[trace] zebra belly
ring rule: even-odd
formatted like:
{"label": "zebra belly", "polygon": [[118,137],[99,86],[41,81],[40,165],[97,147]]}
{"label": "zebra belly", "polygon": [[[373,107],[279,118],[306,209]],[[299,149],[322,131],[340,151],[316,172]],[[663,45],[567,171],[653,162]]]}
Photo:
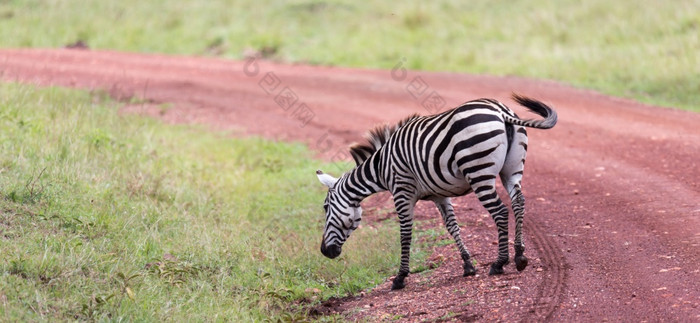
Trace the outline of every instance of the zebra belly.
{"label": "zebra belly", "polygon": [[433,196],[438,197],[451,197],[462,196],[471,193],[472,189],[468,182],[462,177],[455,177],[446,173],[445,182],[441,181],[437,183],[428,183],[424,181],[420,181],[418,195],[423,199],[429,199]]}

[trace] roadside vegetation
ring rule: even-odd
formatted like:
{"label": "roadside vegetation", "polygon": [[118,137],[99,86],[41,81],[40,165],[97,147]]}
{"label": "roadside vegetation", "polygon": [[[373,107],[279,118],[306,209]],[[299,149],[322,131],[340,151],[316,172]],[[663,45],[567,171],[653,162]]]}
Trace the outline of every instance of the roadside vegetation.
{"label": "roadside vegetation", "polygon": [[700,4],[694,0],[665,1],[661,0],[638,1],[574,0],[550,1],[418,1],[394,2],[245,0],[181,1],[176,5],[166,1],[97,1],[87,6],[79,0],[49,1],[0,1],[0,47],[60,47],[81,41],[90,48],[128,51],[217,56],[240,59],[247,53],[256,52],[268,58],[282,61],[389,69],[404,59],[406,67],[421,70],[461,72],[497,75],[513,75],[556,80],[578,86],[659,105],[700,111],[700,36]]}
{"label": "roadside vegetation", "polygon": [[[145,117],[118,114],[120,104],[103,93],[0,83],[0,321],[128,320],[132,321],[307,320],[308,307],[330,297],[356,293],[379,283],[395,272],[398,261],[398,229],[392,220],[356,230],[339,260],[324,259],[318,250],[323,220],[321,204],[325,193],[313,175],[316,169],[337,169],[337,165],[323,164],[300,144],[279,143],[257,138],[233,138],[194,127],[165,125]],[[125,1],[14,1],[0,1],[0,48],[85,46],[95,49],[240,58],[253,53],[277,61],[390,69],[400,62],[410,69],[522,76],[555,80],[653,104],[700,111],[700,38],[700,4],[693,0],[668,1],[557,1],[497,2],[484,0],[419,2],[285,1]],[[429,270],[422,262],[431,246],[419,243],[412,262],[417,272]],[[449,243],[428,230],[418,235],[433,244]]]}
{"label": "roadside vegetation", "polygon": [[356,293],[383,281],[393,272],[398,261],[397,229],[393,221],[364,227],[353,235],[339,260],[326,260],[318,250],[323,222],[321,203],[326,193],[314,176],[315,169],[336,167],[312,159],[313,154],[300,144],[277,143],[254,138],[237,139],[187,126],[165,125],[149,118],[118,114],[119,105],[102,93],[53,88],[39,89],[27,85],[0,84],[0,247],[0,321],[110,320],[155,321],[204,321],[237,319],[243,321],[307,319],[308,306],[330,297]]}

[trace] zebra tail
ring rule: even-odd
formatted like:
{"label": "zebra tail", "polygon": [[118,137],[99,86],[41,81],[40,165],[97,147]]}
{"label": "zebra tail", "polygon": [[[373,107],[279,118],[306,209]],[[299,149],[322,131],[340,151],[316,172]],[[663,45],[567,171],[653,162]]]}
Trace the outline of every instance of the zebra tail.
{"label": "zebra tail", "polygon": [[512,99],[529,110],[545,118],[541,120],[529,119],[524,120],[513,116],[503,115],[506,122],[516,125],[541,129],[550,129],[556,125],[558,117],[556,111],[542,102],[514,93],[512,95]]}

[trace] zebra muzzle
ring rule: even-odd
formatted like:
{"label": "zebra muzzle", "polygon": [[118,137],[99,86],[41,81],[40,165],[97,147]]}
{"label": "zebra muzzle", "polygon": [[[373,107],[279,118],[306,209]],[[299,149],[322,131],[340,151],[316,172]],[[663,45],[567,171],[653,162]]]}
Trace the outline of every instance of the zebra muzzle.
{"label": "zebra muzzle", "polygon": [[334,244],[327,246],[326,247],[325,241],[322,241],[321,246],[321,253],[325,256],[331,259],[338,257],[341,253],[341,246]]}

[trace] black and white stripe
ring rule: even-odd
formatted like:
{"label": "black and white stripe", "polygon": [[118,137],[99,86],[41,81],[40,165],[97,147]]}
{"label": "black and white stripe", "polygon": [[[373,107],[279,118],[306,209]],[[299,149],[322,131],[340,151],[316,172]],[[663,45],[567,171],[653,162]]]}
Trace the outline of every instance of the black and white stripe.
{"label": "black and white stripe", "polygon": [[481,99],[467,102],[457,108],[432,116],[411,116],[392,126],[377,127],[368,134],[369,144],[351,146],[351,153],[358,167],[336,179],[319,171],[319,179],[330,189],[325,203],[326,223],[321,249],[324,255],[333,258],[340,254],[342,245],[361,220],[360,202],[372,193],[388,190],[393,196],[400,223],[401,245],[401,264],[392,289],[404,288],[404,278],[409,274],[409,260],[414,206],[418,200],[432,200],[439,210],[449,233],[453,236],[463,260],[464,276],[477,273],[471,262],[469,253],[462,243],[450,198],[474,192],[480,202],[492,216],[498,229],[498,259],[492,264],[490,274],[503,274],[503,266],[508,263],[508,210],[496,193],[496,180],[499,176],[510,197],[515,219],[515,262],[518,270],[523,270],[527,265],[522,238],[522,225],[524,210],[524,197],[520,191],[528,140],[525,127],[549,129],[557,123],[557,113],[542,102],[514,94],[514,101],[545,118],[541,120],[523,120],[502,103],[492,99]]}

